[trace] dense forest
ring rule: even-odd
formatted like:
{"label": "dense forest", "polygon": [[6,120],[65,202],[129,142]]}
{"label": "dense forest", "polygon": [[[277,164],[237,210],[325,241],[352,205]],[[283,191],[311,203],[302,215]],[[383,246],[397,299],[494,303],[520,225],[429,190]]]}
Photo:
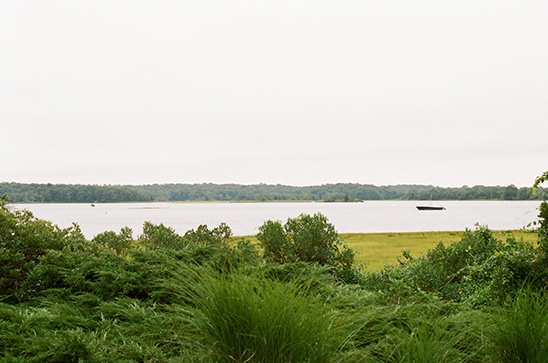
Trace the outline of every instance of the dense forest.
{"label": "dense forest", "polygon": [[363,184],[342,183],[300,187],[283,185],[258,184],[254,185],[220,184],[205,183],[201,184],[160,184],[135,186],[131,185],[93,185],[0,183],[0,195],[7,194],[11,202],[22,203],[87,203],[100,202],[104,203],[123,202],[174,201],[302,201],[349,202],[367,200],[533,200],[548,199],[548,188],[538,188],[535,194],[530,194],[530,188],[525,187],[519,188],[513,185],[505,186],[469,186],[447,188],[428,185],[402,185],[378,186]]}
{"label": "dense forest", "polygon": [[104,202],[144,202],[153,200],[150,196],[135,190],[121,186],[74,185],[62,184],[32,184],[10,183],[0,183],[0,195],[7,194],[11,202],[22,203],[83,203]]}

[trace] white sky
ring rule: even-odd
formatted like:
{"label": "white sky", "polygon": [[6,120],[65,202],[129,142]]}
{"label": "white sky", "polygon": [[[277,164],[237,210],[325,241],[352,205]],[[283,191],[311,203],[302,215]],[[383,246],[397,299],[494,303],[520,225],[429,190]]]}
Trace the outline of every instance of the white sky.
{"label": "white sky", "polygon": [[190,183],[258,183],[304,185],[344,182],[375,184],[430,184],[442,186],[503,185],[531,186],[535,177],[548,169],[548,1],[521,0],[512,1],[452,0],[413,1],[405,0],[273,0],[115,1],[92,0],[40,1],[0,0],[0,181],[102,184]]}

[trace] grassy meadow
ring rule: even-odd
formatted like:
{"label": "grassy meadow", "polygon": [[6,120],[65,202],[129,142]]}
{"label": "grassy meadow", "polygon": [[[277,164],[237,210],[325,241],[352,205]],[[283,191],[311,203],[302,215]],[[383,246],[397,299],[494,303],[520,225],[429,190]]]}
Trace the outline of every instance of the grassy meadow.
{"label": "grassy meadow", "polygon": [[[397,257],[401,255],[402,251],[406,250],[410,251],[411,255],[417,257],[436,247],[441,242],[446,245],[462,240],[464,231],[454,231],[452,232],[423,232],[401,233],[360,233],[340,234],[341,238],[356,252],[356,261],[360,263],[366,263],[366,271],[379,271],[387,264],[393,264],[397,263]],[[515,238],[534,243],[537,239],[537,235],[533,233],[525,231],[518,230],[516,231],[493,231],[496,238],[505,240],[507,235],[512,234]]]}
{"label": "grassy meadow", "polygon": [[[398,257],[402,255],[402,251],[408,250],[412,256],[417,257],[436,247],[440,242],[445,245],[449,245],[454,242],[460,241],[464,235],[464,231],[442,231],[440,232],[418,232],[396,233],[343,233],[339,235],[344,242],[353,250],[356,252],[356,262],[365,264],[365,270],[369,272],[380,271],[385,265],[396,264]],[[510,235],[529,243],[536,243],[538,236],[534,232],[522,230],[514,230],[510,231],[493,231],[494,237],[503,240]],[[248,239],[254,244],[259,244],[255,236],[246,236],[244,237],[234,237],[235,240],[244,239]]]}

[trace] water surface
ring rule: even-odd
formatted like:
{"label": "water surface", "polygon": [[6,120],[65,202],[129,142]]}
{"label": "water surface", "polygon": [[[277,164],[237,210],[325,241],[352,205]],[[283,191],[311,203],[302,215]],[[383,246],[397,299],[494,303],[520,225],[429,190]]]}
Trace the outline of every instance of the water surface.
{"label": "water surface", "polygon": [[435,202],[446,207],[445,211],[418,211],[414,206],[425,203],[414,201],[366,201],[361,203],[232,203],[126,203],[96,204],[94,208],[89,204],[14,204],[15,208],[25,208],[33,212],[36,217],[48,220],[62,227],[69,227],[74,222],[78,224],[87,238],[91,238],[101,232],[112,230],[117,232],[124,226],[132,228],[135,236],[141,234],[143,222],[147,221],[172,227],[180,234],[205,223],[210,229],[225,221],[231,228],[234,235],[250,235],[258,233],[257,228],[267,219],[284,221],[304,213],[312,214],[320,211],[333,223],[339,233],[399,232],[442,231],[461,231],[467,228],[472,229],[478,224],[485,225],[492,229],[498,230],[519,229],[537,219],[539,201],[449,201]]}

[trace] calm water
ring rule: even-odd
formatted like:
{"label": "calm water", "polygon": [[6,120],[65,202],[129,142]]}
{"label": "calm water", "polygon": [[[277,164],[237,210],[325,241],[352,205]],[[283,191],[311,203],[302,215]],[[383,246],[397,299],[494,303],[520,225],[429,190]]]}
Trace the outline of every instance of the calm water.
{"label": "calm water", "polygon": [[319,212],[325,215],[340,233],[376,232],[460,231],[468,228],[473,229],[476,223],[487,226],[495,230],[518,229],[537,219],[539,201],[447,201],[436,203],[446,207],[445,211],[419,211],[414,207],[425,202],[407,201],[366,201],[362,203],[128,203],[96,204],[95,208],[88,204],[15,204],[14,208],[25,208],[33,212],[36,217],[48,220],[62,227],[70,227],[73,221],[79,224],[85,236],[91,238],[101,232],[112,230],[118,232],[124,225],[132,228],[135,236],[141,234],[143,222],[148,221],[157,224],[162,223],[173,228],[180,234],[205,223],[210,229],[225,221],[231,228],[234,235],[251,235],[257,233],[257,229],[264,221],[269,219],[285,221],[304,213],[311,214]]}

